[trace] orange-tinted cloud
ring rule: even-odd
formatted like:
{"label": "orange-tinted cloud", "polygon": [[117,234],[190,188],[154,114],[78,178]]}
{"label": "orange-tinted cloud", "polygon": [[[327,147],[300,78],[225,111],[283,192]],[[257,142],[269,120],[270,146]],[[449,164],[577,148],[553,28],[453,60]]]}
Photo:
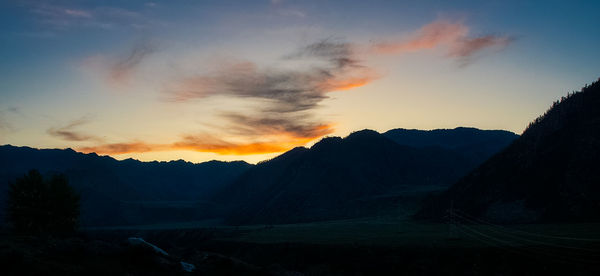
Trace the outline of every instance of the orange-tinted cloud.
{"label": "orange-tinted cloud", "polygon": [[278,104],[288,107],[290,111],[306,110],[313,108],[324,98],[326,93],[341,90],[347,90],[365,85],[380,77],[371,68],[344,68],[340,70],[328,68],[312,68],[304,72],[297,72],[282,70],[259,70],[254,64],[247,62],[242,62],[222,69],[212,74],[186,78],[167,89],[169,99],[178,102],[184,102],[189,100],[209,97],[218,95],[235,97],[265,99],[273,100],[272,105]]}
{"label": "orange-tinted cloud", "polygon": [[452,57],[467,58],[484,49],[496,46],[502,47],[506,46],[512,42],[514,38],[507,36],[499,36],[489,35],[474,37],[469,37],[469,27],[458,21],[437,20],[422,27],[407,39],[389,42],[383,42],[373,45],[372,52],[379,54],[401,54],[432,49],[440,47],[445,47],[447,51],[447,56]]}
{"label": "orange-tinted cloud", "polygon": [[226,143],[214,143],[201,141],[189,140],[168,145],[158,144],[147,144],[142,142],[124,143],[105,144],[94,146],[77,148],[79,152],[89,153],[93,152],[99,154],[116,155],[130,153],[138,153],[177,150],[188,150],[202,152],[209,152],[224,155],[247,155],[269,153],[283,152],[292,148],[289,143],[273,142],[256,142],[244,144]]}
{"label": "orange-tinted cloud", "polygon": [[168,87],[165,91],[171,100],[183,102],[189,100],[210,97],[215,95],[273,100],[272,105],[280,104],[287,107],[295,103],[297,108],[291,108],[289,112],[314,108],[324,98],[326,93],[338,90],[345,90],[364,85],[378,78],[373,69],[361,64],[356,58],[353,45],[349,43],[328,40],[324,40],[306,46],[287,56],[283,61],[288,62],[299,59],[314,61],[313,65],[299,69],[294,70],[279,68],[259,68],[256,64],[246,61],[218,66],[216,70],[207,74],[186,77]]}
{"label": "orange-tinted cloud", "polygon": [[452,22],[441,20],[437,20],[422,27],[408,39],[392,42],[383,42],[374,45],[373,50],[378,53],[385,54],[399,54],[435,48],[440,45],[456,43],[455,42],[466,37],[470,29],[461,22]]}
{"label": "orange-tinted cloud", "polygon": [[147,144],[143,142],[132,142],[130,143],[121,143],[103,144],[95,146],[83,147],[77,149],[77,150],[85,153],[89,153],[94,152],[100,154],[109,154],[107,155],[115,154],[115,155],[127,153],[141,153],[146,152],[167,150],[170,148],[164,145],[159,145]]}
{"label": "orange-tinted cloud", "polygon": [[312,111],[318,107],[320,102],[326,98],[328,92],[348,90],[365,85],[379,77],[374,70],[360,63],[355,54],[354,45],[330,39],[326,39],[303,47],[283,58],[281,62],[295,62],[300,59],[312,65],[294,69],[274,67],[261,68],[252,62],[241,62],[216,66],[217,69],[210,73],[188,77],[174,84],[165,91],[173,101],[180,102],[211,97],[218,95],[239,98],[259,99],[259,104],[249,111],[242,114],[236,111],[223,112],[220,117],[226,121],[213,133],[224,133],[242,138],[246,141],[258,141],[246,143],[232,143],[211,139],[194,139],[191,144],[189,138],[174,145],[195,150],[232,154],[245,154],[279,152],[298,146],[333,132],[332,124],[314,119]]}
{"label": "orange-tinted cloud", "polygon": [[173,149],[184,150],[189,150],[201,152],[210,152],[225,155],[246,155],[272,153],[284,152],[298,146],[302,146],[311,140],[310,138],[298,139],[278,139],[270,141],[265,141],[245,143],[233,143],[217,139],[213,140],[206,140],[201,137],[191,136],[187,136],[183,140],[172,145]]}
{"label": "orange-tinted cloud", "polygon": [[355,76],[357,77],[352,76],[325,80],[323,83],[319,84],[324,91],[342,91],[349,90],[367,85],[369,83],[378,78],[378,74],[367,72],[361,76]]}

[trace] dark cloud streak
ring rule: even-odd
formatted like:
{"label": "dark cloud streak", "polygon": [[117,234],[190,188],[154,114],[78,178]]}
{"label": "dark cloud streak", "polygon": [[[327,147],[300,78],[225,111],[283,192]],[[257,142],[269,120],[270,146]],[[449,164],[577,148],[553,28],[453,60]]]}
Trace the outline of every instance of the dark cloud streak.
{"label": "dark cloud streak", "polygon": [[96,136],[90,135],[80,132],[75,129],[82,125],[86,124],[90,122],[90,117],[82,117],[82,118],[75,120],[64,126],[60,127],[52,127],[47,130],[47,133],[52,136],[68,141],[73,141],[77,142],[86,141],[102,141],[102,139]]}
{"label": "dark cloud streak", "polygon": [[140,40],[134,44],[129,54],[122,59],[118,60],[110,67],[109,71],[109,75],[111,83],[116,84],[126,84],[130,79],[137,68],[142,62],[146,57],[155,52],[156,48],[150,41],[146,40]]}
{"label": "dark cloud streak", "polygon": [[284,117],[265,114],[262,116],[249,116],[237,113],[229,113],[221,115],[231,123],[226,128],[234,130],[235,134],[247,136],[279,136],[284,135],[295,138],[316,138],[331,133],[332,129],[330,125],[322,123],[315,122],[301,115],[290,116]]}
{"label": "dark cloud streak", "polygon": [[244,114],[225,112],[221,117],[230,123],[226,126],[230,133],[254,136],[278,134],[297,138],[318,137],[331,133],[333,130],[329,124],[313,120],[311,111],[318,108],[320,102],[327,98],[326,94],[333,91],[344,90],[364,85],[376,78],[375,71],[359,63],[351,44],[330,39],[326,39],[301,48],[295,52],[284,57],[282,61],[291,62],[299,60],[312,62],[310,66],[294,70],[277,68],[259,68],[256,64],[249,62],[242,62],[224,65],[211,73],[189,77],[180,82],[173,88],[167,90],[172,100],[180,102],[219,95],[240,98],[251,98],[260,102],[251,113]]}

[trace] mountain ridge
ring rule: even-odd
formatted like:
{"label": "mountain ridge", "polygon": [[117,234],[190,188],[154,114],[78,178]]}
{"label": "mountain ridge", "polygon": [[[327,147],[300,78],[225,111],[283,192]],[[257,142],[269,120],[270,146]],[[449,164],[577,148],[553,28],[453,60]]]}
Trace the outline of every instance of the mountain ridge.
{"label": "mountain ridge", "polygon": [[[253,167],[242,175],[215,197],[214,201],[224,205],[230,205],[222,212],[227,217],[226,222],[233,224],[273,223],[292,223],[370,215],[375,212],[387,212],[403,200],[415,201],[399,191],[416,187],[438,189],[450,184],[480,162],[455,150],[438,146],[415,147],[400,144],[373,130],[366,129],[354,132],[345,137],[325,137],[310,148],[300,148]],[[364,198],[373,198],[384,196],[391,196],[388,202],[364,202]],[[505,146],[518,136],[508,136],[500,147]]]}
{"label": "mountain ridge", "polygon": [[[101,156],[92,153],[88,154],[80,153],[70,149],[37,149],[29,147],[0,146],[0,202],[4,202],[8,184],[32,169],[36,169],[44,174],[65,173],[71,184],[82,196],[82,225],[153,223],[150,213],[157,211],[175,210],[168,206],[163,210],[152,210],[143,202],[154,201],[188,201],[195,202],[206,198],[222,185],[234,178],[252,165],[242,162],[232,162],[212,161],[196,164],[185,161],[153,162],[144,162],[132,159],[117,160],[109,156]],[[180,212],[188,212],[187,216],[191,218],[197,217],[194,205]],[[170,220],[165,212],[159,220]],[[142,202],[139,204],[131,204],[131,202]]]}
{"label": "mountain ridge", "polygon": [[[471,157],[462,155],[454,148],[444,148],[437,146],[416,147],[399,144],[384,135],[372,130],[367,129],[354,132],[345,137],[325,137],[309,148],[296,147],[274,158],[252,165],[242,161],[222,161],[214,160],[198,163],[181,160],[145,162],[129,158],[120,160],[92,153],[84,154],[71,149],[37,149],[30,147],[0,146],[0,203],[9,182],[32,169],[39,169],[43,174],[66,173],[74,187],[82,194],[82,222],[84,226],[125,225],[197,220],[222,215],[233,219],[231,213],[224,213],[235,201],[246,202],[250,198],[263,201],[275,209],[295,208],[293,202],[303,201],[306,196],[323,207],[332,208],[333,214],[311,214],[300,216],[300,220],[306,220],[353,216],[367,214],[347,204],[349,198],[363,202],[373,196],[381,196],[394,199],[384,203],[363,203],[380,206],[365,206],[366,210],[384,210],[400,200],[397,190],[416,181],[415,175],[420,175],[420,182],[433,187],[437,185],[448,185],[448,179],[455,179],[479,162]],[[298,196],[281,207],[276,205],[284,203],[271,199],[285,196],[281,193],[290,181],[294,182],[292,192]],[[340,195],[325,197],[311,195],[311,183],[320,183],[331,195],[335,192]],[[443,171],[440,175],[426,178],[427,172],[426,168]],[[507,136],[500,146],[510,143],[518,135]],[[397,166],[411,167],[411,173],[402,172]],[[249,181],[252,185],[235,186],[231,183]],[[478,130],[471,134],[477,136],[488,131]],[[345,181],[352,184],[343,187],[337,184]],[[393,184],[393,179],[400,180],[399,185]],[[329,207],[328,200],[335,203]],[[432,158],[435,162],[431,162],[426,158]]]}

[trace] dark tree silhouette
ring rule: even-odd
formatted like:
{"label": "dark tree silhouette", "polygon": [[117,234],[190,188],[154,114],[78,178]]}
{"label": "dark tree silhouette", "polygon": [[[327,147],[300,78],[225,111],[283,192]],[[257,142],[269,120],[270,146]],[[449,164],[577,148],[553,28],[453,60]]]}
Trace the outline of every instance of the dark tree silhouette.
{"label": "dark tree silhouette", "polygon": [[10,185],[8,197],[7,216],[8,222],[12,224],[16,232],[30,234],[63,234],[72,232],[77,229],[79,216],[79,197],[75,192],[68,184],[67,178],[61,174],[52,176],[50,179],[45,180],[39,172],[32,169],[29,173],[20,178]]}
{"label": "dark tree silhouette", "polygon": [[533,121],[520,137],[504,150],[491,158],[440,195],[433,196],[426,201],[415,217],[423,219],[441,219],[452,204],[454,209],[477,219],[502,223],[600,222],[600,175],[597,168],[600,163],[600,96],[600,78],[595,82],[586,86],[579,92],[570,93],[556,102],[544,114]]}

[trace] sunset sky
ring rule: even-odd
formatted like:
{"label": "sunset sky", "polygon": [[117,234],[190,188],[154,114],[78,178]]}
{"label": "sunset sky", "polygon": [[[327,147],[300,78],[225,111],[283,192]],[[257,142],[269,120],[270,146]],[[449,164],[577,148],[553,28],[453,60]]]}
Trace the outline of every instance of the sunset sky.
{"label": "sunset sky", "polygon": [[554,100],[600,77],[600,30],[599,1],[295,1],[288,0],[236,1],[40,1],[0,1],[0,144],[46,148],[66,148],[112,156],[118,159],[163,160],[182,159],[195,162],[213,160],[245,160],[252,163],[273,157],[296,146],[310,145],[325,136],[345,136],[354,131],[368,128],[383,132],[395,128],[433,129],[466,126],[488,129],[506,129],[520,134],[530,121],[545,111]]}

